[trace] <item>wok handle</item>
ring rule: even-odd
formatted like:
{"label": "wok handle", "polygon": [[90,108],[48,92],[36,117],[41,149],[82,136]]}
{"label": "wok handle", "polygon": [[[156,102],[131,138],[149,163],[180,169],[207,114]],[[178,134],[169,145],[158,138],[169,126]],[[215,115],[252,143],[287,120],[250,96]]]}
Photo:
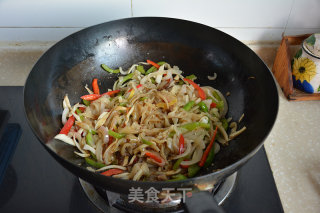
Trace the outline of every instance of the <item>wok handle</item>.
{"label": "wok handle", "polygon": [[219,206],[215,200],[212,194],[207,191],[202,191],[200,192],[194,193],[191,197],[187,197],[185,203],[186,208],[187,212],[192,213],[225,213],[225,212],[222,207]]}

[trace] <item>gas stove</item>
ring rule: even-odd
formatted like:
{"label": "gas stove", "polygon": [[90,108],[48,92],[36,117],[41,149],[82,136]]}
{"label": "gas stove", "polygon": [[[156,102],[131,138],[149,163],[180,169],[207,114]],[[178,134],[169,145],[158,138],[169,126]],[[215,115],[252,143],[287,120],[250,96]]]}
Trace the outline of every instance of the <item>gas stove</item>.
{"label": "gas stove", "polygon": [[[22,134],[12,159],[5,172],[4,177],[0,186],[0,212],[4,213],[19,212],[44,212],[49,213],[78,212],[134,212],[134,209],[130,209],[121,196],[115,193],[109,192],[94,186],[76,177],[55,161],[36,139],[27,123],[24,113],[23,102],[23,87],[0,87],[0,97],[2,101],[0,104],[0,110],[8,110],[11,115],[8,123],[17,123],[21,126]],[[271,212],[275,213],[284,211],[282,207],[272,174],[264,148],[262,148],[254,157],[237,172],[216,186],[212,192],[212,196],[223,208],[227,212],[247,213],[254,212]],[[180,206],[170,212],[184,212],[183,204],[178,203]],[[136,212],[140,212],[136,208]],[[164,211],[167,209],[160,209]]]}
{"label": "gas stove", "polygon": [[[169,192],[171,194],[169,199],[165,202],[155,202],[151,203],[143,202],[132,202],[128,199],[129,195],[121,195],[117,193],[111,192],[92,185],[81,179],[79,179],[81,185],[84,191],[91,202],[102,212],[142,212],[162,212],[179,213],[185,212],[184,200],[189,196],[187,191],[184,198],[178,193],[177,194]],[[210,192],[212,196],[215,200],[217,204],[222,205],[231,194],[236,186],[237,172],[236,172],[224,180],[215,185],[215,186]],[[192,196],[197,196],[197,194],[192,194]],[[164,195],[162,198],[166,198]]]}

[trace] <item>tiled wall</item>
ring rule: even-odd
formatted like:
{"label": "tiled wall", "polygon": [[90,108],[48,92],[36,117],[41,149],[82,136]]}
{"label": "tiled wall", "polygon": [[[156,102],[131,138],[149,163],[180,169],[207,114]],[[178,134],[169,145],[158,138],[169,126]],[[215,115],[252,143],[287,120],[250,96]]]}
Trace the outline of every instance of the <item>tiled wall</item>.
{"label": "tiled wall", "polygon": [[57,41],[68,35],[85,27],[112,20],[121,18],[145,16],[154,16],[171,17],[190,20],[208,25],[219,29],[245,42],[266,41],[271,41],[280,40],[283,32],[286,34],[298,34],[314,32],[320,32],[320,0],[226,0],[222,1],[214,0],[90,0],[0,0],[0,41]]}

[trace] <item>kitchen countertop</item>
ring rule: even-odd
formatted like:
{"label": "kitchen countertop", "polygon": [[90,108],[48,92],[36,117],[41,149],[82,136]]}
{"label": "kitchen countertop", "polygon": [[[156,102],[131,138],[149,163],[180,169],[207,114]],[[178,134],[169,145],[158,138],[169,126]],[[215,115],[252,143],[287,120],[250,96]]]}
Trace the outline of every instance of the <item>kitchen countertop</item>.
{"label": "kitchen countertop", "polygon": [[[283,207],[285,212],[320,212],[320,141],[318,136],[320,127],[320,101],[288,102],[279,88],[280,104],[279,113],[273,129],[265,142],[265,147]],[[5,43],[0,43],[0,86],[23,86],[26,78],[32,67],[38,59],[53,43],[13,43],[9,44]],[[278,44],[248,44],[265,62],[269,68],[272,68],[273,61],[275,56]]]}

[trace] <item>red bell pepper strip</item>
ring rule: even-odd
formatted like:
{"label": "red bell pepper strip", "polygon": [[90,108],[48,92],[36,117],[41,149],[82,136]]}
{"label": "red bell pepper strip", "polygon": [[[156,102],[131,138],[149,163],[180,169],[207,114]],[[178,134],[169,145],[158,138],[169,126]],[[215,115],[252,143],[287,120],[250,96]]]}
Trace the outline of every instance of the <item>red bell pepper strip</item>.
{"label": "red bell pepper strip", "polygon": [[115,91],[111,91],[101,94],[103,95],[97,94],[92,94],[81,96],[81,100],[82,99],[89,101],[92,101],[97,99],[104,95],[108,95],[111,96],[121,91],[119,90],[113,90]]}
{"label": "red bell pepper strip", "polygon": [[160,163],[164,162],[163,161],[163,159],[159,156],[158,156],[155,154],[151,152],[146,152],[145,155],[151,158],[157,162]]}
{"label": "red bell pepper strip", "polygon": [[63,134],[67,135],[69,132],[75,121],[75,119],[73,115],[69,117],[69,118],[61,130],[59,134]]}
{"label": "red bell pepper strip", "polygon": [[218,105],[214,102],[213,102],[210,104],[210,108],[214,108]]}
{"label": "red bell pepper strip", "polygon": [[94,78],[96,79],[93,79],[92,84],[92,86],[94,94],[100,94],[100,92],[98,84],[98,79]]}
{"label": "red bell pepper strip", "polygon": [[182,154],[184,151],[185,141],[183,136],[181,133],[179,140],[179,154]]}
{"label": "red bell pepper strip", "polygon": [[157,69],[161,68],[159,67],[161,66],[156,63],[150,60],[147,60],[147,63],[157,68]]}
{"label": "red bell pepper strip", "polygon": [[111,96],[121,91],[119,90],[113,90],[115,91],[111,91],[101,94],[103,95],[107,95]]}
{"label": "red bell pepper strip", "polygon": [[81,100],[82,99],[89,101],[93,101],[101,97],[101,95],[99,94],[91,94],[87,95],[81,96]]}
{"label": "red bell pepper strip", "polygon": [[113,137],[109,135],[109,139],[108,146],[112,144],[113,140]]}
{"label": "red bell pepper strip", "polygon": [[[137,89],[141,87],[143,85],[141,84],[140,84],[136,86]],[[127,91],[130,92],[134,89],[130,89],[130,90]]]}
{"label": "red bell pepper strip", "polygon": [[[82,112],[84,112],[86,108],[87,107],[79,107],[78,109]],[[77,114],[78,114],[78,113],[77,112]]]}
{"label": "red bell pepper strip", "polygon": [[212,147],[217,133],[218,127],[219,126],[216,126],[213,136],[203,155],[198,165],[201,167],[203,167],[205,162]]}
{"label": "red bell pepper strip", "polygon": [[110,169],[106,171],[101,173],[102,175],[109,176],[120,174],[124,172],[123,170],[119,169]]}
{"label": "red bell pepper strip", "polygon": [[[189,165],[184,165],[180,164],[180,167],[185,169],[189,168]],[[187,159],[188,160],[183,160],[186,161],[191,161]]]}
{"label": "red bell pepper strip", "polygon": [[207,99],[206,98],[206,95],[204,91],[200,88],[198,84],[197,84],[191,80],[190,79],[184,78],[184,81],[188,82],[190,84],[198,91],[199,97],[203,100]]}

